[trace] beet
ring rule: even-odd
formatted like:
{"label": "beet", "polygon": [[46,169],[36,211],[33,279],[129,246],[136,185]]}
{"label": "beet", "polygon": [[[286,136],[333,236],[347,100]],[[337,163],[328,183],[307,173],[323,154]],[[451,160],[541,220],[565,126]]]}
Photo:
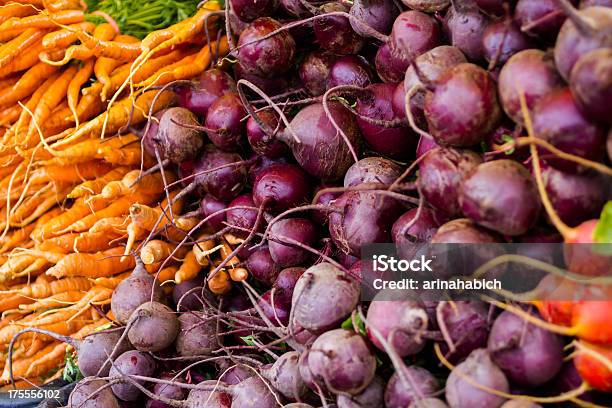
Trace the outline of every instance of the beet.
{"label": "beet", "polygon": [[443,28],[452,45],[460,49],[471,62],[478,62],[482,60],[484,56],[483,41],[484,31],[488,24],[488,18],[475,7],[469,4],[458,3],[458,4],[449,8],[444,18]]}
{"label": "beet", "polygon": [[492,361],[489,352],[485,349],[478,349],[473,351],[467,359],[452,370],[447,380],[445,394],[447,402],[452,407],[500,407],[505,401],[505,399],[475,387],[462,378],[466,376],[480,384],[507,393],[509,389],[508,381],[503,373]]}
{"label": "beet", "polygon": [[[384,127],[370,123],[358,116],[357,122],[364,138],[370,147],[375,151],[383,155],[399,159],[404,159],[413,157],[417,141],[417,137],[409,128],[404,126],[398,127]],[[361,115],[372,119],[390,121],[401,118],[394,113],[392,106],[392,96],[397,86],[394,84],[386,83],[384,84],[373,84],[367,87],[357,100],[356,111]]]}
{"label": "beet", "polygon": [[255,20],[257,18],[270,15],[279,7],[279,0],[260,0],[256,1],[250,0],[230,0],[231,8],[240,19],[247,22]]}
{"label": "beet", "polygon": [[553,61],[543,50],[529,49],[520,52],[511,57],[501,69],[498,82],[499,95],[502,106],[507,115],[513,119],[515,123],[524,124],[520,105],[519,90],[524,92],[527,106],[531,111],[536,103],[544,96],[563,85],[563,81],[557,72]]}
{"label": "beet", "polygon": [[[385,34],[389,34],[391,30],[393,23],[400,11],[396,5],[392,0],[357,0],[352,3],[349,13],[365,23],[370,27],[379,32]],[[359,26],[351,23],[351,25],[357,34],[367,38],[368,34],[361,31]]]}
{"label": "beet", "polygon": [[187,109],[176,107],[167,109],[161,117],[157,134],[153,138],[153,142],[162,157],[169,160],[173,163],[178,164],[188,160],[194,159],[204,144],[204,135],[202,131],[185,127],[180,125],[185,125],[198,126],[199,124],[197,117]]}
{"label": "beet", "polygon": [[[209,215],[224,209],[227,207],[227,204],[223,201],[217,199],[210,194],[206,194],[200,202],[200,208],[203,217],[208,217]],[[216,215],[209,219],[207,223],[214,231],[219,231],[225,227],[224,222],[226,218],[226,214],[222,212],[222,213]]]}
{"label": "beet", "polygon": [[459,204],[464,215],[481,225],[505,235],[515,236],[525,233],[534,225],[538,218],[541,204],[539,194],[535,182],[526,168],[515,161],[503,159],[484,163],[477,166],[464,178],[459,195]]}
{"label": "beet", "polygon": [[[494,129],[500,118],[501,114],[497,99],[495,83],[484,69],[470,63],[462,63],[446,70],[440,77],[433,92],[428,92],[425,98],[424,109],[430,132],[436,141],[440,144],[448,144],[454,146],[471,146],[483,141],[487,134]],[[456,109],[456,100],[462,101],[460,110]]]}
{"label": "beet", "polygon": [[503,20],[501,21],[492,23],[488,25],[484,31],[482,39],[485,59],[490,63],[496,61],[496,65],[502,65],[512,56],[518,52],[525,49],[530,48],[531,44],[530,40],[512,20]]}
{"label": "beet", "polygon": [[205,117],[211,104],[219,97],[227,93],[236,91],[236,83],[230,75],[218,69],[209,69],[204,72],[196,83],[192,86],[181,87],[177,92],[179,99],[179,106],[187,109],[201,117]]}
{"label": "beet", "polygon": [[353,191],[344,193],[337,199],[332,202],[333,205],[343,208],[342,212],[333,212],[329,214],[329,230],[332,240],[341,251],[359,256],[362,247],[369,244],[389,242],[392,224],[401,212],[401,207],[396,200],[380,196],[374,193]]}
{"label": "beet", "polygon": [[492,327],[488,342],[488,349],[494,362],[503,370],[510,380],[517,384],[530,387],[540,386],[552,379],[560,370],[563,363],[563,350],[564,344],[561,337],[546,330],[527,323],[524,319],[508,311],[504,311],[497,318]]}
{"label": "beet", "polygon": [[353,395],[361,393],[374,378],[376,367],[375,357],[369,348],[363,337],[351,331],[343,329],[335,329],[324,333],[316,339],[309,351],[308,358],[308,365],[316,382],[327,385],[338,392],[343,392]]}
{"label": "beet", "polygon": [[[329,212],[324,210],[314,210],[310,212],[311,219],[320,225],[327,225]],[[317,200],[314,204],[321,204],[325,205],[329,204],[341,195],[341,193],[335,192],[328,192],[319,195]],[[316,188],[315,192],[315,196],[321,190],[329,187],[333,187],[332,185],[322,184]]]}
{"label": "beet", "polygon": [[269,96],[273,96],[282,93],[286,92],[287,89],[293,87],[293,78],[288,75],[278,75],[271,77],[263,77],[250,73],[244,68],[240,62],[238,62],[233,66],[234,74],[237,80],[244,79],[250,82],[259,88]]}
{"label": "beet", "polygon": [[309,183],[307,178],[303,171],[295,165],[278,163],[271,165],[262,171],[256,179],[253,188],[253,199],[256,206],[266,203],[266,208],[275,212],[281,212],[300,204],[306,201],[309,191]]}
{"label": "beet", "polygon": [[[286,71],[293,65],[296,45],[294,40],[288,31],[283,31],[278,34],[264,40],[259,39],[283,26],[280,23],[269,17],[260,17],[251,23],[241,34],[238,42],[239,50],[237,56],[242,68],[248,73],[266,78],[273,77]],[[248,46],[244,44],[254,42]]]}
{"label": "beet", "polygon": [[476,5],[480,8],[480,10],[489,15],[500,16],[504,15],[505,11],[504,5],[508,5],[509,7],[513,7],[517,0],[509,0],[511,1],[503,0],[475,0]]}
{"label": "beet", "polygon": [[338,408],[375,408],[383,406],[384,402],[384,390],[385,384],[384,380],[377,376],[375,376],[368,386],[359,394],[352,396],[341,394],[337,396],[336,402]]}
{"label": "beet", "polygon": [[[253,117],[249,117],[246,123],[246,133],[249,144],[255,153],[259,155],[264,155],[273,158],[282,157],[287,151],[286,145],[272,135],[268,135],[259,125]],[[256,113],[258,118],[273,131],[278,130],[279,120],[277,114],[271,109],[267,109]]]}
{"label": "beet", "polygon": [[[196,191],[200,195],[207,193],[220,200],[225,201],[231,200],[240,194],[246,182],[246,165],[243,161],[241,156],[236,153],[224,152],[211,145],[207,145],[204,149],[197,162],[194,169],[194,180]],[[227,166],[214,171],[209,171],[222,166]],[[238,162],[242,163],[235,165],[230,165]]]}
{"label": "beet", "polygon": [[138,350],[144,352],[158,352],[168,347],[174,342],[179,330],[179,322],[174,311],[164,304],[154,301],[144,303],[135,310],[131,319],[135,319],[134,320],[128,331],[128,338],[131,344]]}
{"label": "beet", "polygon": [[482,158],[472,151],[449,148],[438,148],[427,155],[421,162],[419,166],[419,176],[417,180],[421,192],[429,204],[430,204],[442,213],[450,217],[456,216],[461,214],[458,200],[460,185],[465,176],[474,168],[482,162]]}
{"label": "beet", "polygon": [[396,220],[392,228],[392,238],[397,247],[400,248],[405,245],[408,247],[415,243],[429,242],[439,227],[442,223],[439,215],[431,209],[425,207],[421,209],[419,217],[415,221],[418,211],[417,209],[410,209]]}
{"label": "beet", "polygon": [[610,125],[612,124],[612,118],[609,107],[612,102],[612,48],[603,48],[595,50],[589,52],[580,57],[572,70],[570,80],[570,88],[577,104],[583,113],[591,119]]}
{"label": "beet", "polygon": [[269,367],[264,366],[261,371],[261,375],[270,382],[273,388],[287,398],[292,400],[299,399],[303,399],[306,395],[308,390],[300,375],[298,364],[300,353],[296,351],[290,351],[283,354]]}
{"label": "beet", "polygon": [[[354,161],[347,145],[326,114],[323,104],[315,103],[301,109],[291,122],[290,125],[300,142],[295,141],[290,132],[284,131],[283,140],[289,144],[296,160],[305,171],[314,176],[323,180],[336,180],[342,177],[348,168]],[[343,130],[355,151],[359,151],[361,136],[355,119],[352,113],[339,102],[332,101],[328,103],[329,110],[338,127]]]}
{"label": "beet", "polygon": [[[554,40],[566,17],[559,6],[557,0],[518,0],[515,10],[515,19],[521,27],[522,31],[532,36],[539,37],[545,40]],[[576,0],[571,0],[576,4]]]}
{"label": "beet", "polygon": [[236,151],[240,150],[243,143],[243,136],[245,126],[241,119],[246,116],[246,112],[237,93],[233,92],[229,92],[220,97],[209,107],[205,122],[208,137],[215,146],[224,151]]}
{"label": "beet", "polygon": [[[447,358],[451,361],[456,362],[461,361],[467,357],[472,351],[479,348],[486,347],[489,334],[489,312],[488,308],[484,302],[474,301],[455,301],[451,302],[441,302],[438,307],[440,311],[436,319],[438,326],[445,326],[452,341],[455,348],[453,352],[449,352],[449,346],[445,343],[441,344],[441,348]],[[442,319],[441,323],[438,319]]]}
{"label": "beet", "polygon": [[362,56],[354,55],[349,55],[340,58],[335,61],[331,67],[327,78],[326,85],[328,89],[341,85],[352,85],[360,87],[365,87],[373,82],[374,75],[367,61]]}
{"label": "beet", "polygon": [[251,276],[269,286],[273,284],[281,269],[273,260],[270,254],[269,248],[267,247],[261,247],[257,249],[251,254],[247,260],[246,266],[249,271]]}
{"label": "beet", "polygon": [[402,13],[395,20],[390,36],[390,50],[392,54],[410,62],[423,53],[439,45],[441,41],[441,31],[438,23],[433,17],[418,11],[410,10]]}
{"label": "beet", "polygon": [[[182,388],[178,385],[172,385],[160,383],[156,383],[153,387],[152,392],[157,396],[181,401],[186,398],[188,393],[186,389]],[[172,408],[171,406],[154,399],[147,398],[145,408]],[[163,373],[160,377],[160,379],[164,380],[181,382],[179,377],[178,381],[173,374],[167,373]]]}
{"label": "beet", "polygon": [[[413,65],[409,66],[405,72],[403,84],[403,89],[405,93],[410,92],[413,87],[422,86],[426,87],[431,86],[436,83],[444,71],[454,66],[467,61],[464,55],[458,48],[446,45],[442,45],[434,48],[416,58]],[[411,111],[416,123],[420,127],[426,127],[426,122],[423,110],[426,90],[425,89],[417,91],[411,98],[410,103]],[[405,116],[406,109],[405,97],[398,101]],[[418,69],[418,75],[415,69],[415,65]]]}
{"label": "beet", "polygon": [[351,313],[359,301],[360,291],[359,282],[349,277],[346,273],[329,263],[322,262],[307,269],[298,279],[292,295],[292,323],[314,333],[320,333],[335,327]]}
{"label": "beet", "polygon": [[418,143],[417,147],[416,154],[417,159],[421,157],[426,153],[429,151],[441,147],[432,139],[427,137],[421,136]]}
{"label": "beet", "polygon": [[[153,376],[157,365],[154,359],[148,354],[140,351],[130,350],[119,356],[114,362],[114,364],[110,371],[109,376],[110,380],[119,380],[111,388],[116,397],[124,401],[136,401],[140,396],[142,391],[126,380],[122,379],[122,375],[132,375]],[[141,385],[145,382],[141,380],[134,380]]]}
{"label": "beet", "polygon": [[[258,211],[254,209],[238,208],[232,208],[235,207],[248,206],[252,207],[256,207],[256,206],[253,200],[253,195],[249,193],[246,193],[235,198],[228,206],[229,209],[226,213],[226,217],[227,225],[234,226],[250,230],[255,226]],[[249,232],[236,230],[236,235],[246,237]]]}
{"label": "beet", "polygon": [[305,218],[289,218],[278,221],[270,227],[270,239],[268,243],[271,257],[276,264],[282,267],[287,267],[299,265],[307,261],[311,256],[310,252],[290,244],[285,244],[282,237],[286,237],[310,247],[316,246],[317,242],[317,233],[315,225],[309,220]]}
{"label": "beet", "polygon": [[193,312],[182,313],[178,318],[180,328],[176,337],[175,346],[176,350],[179,355],[184,357],[209,355],[218,348],[217,331],[217,320],[212,316],[204,312]]}
{"label": "beet", "polygon": [[593,50],[601,48],[612,47],[612,37],[608,33],[612,27],[612,9],[605,7],[591,7],[577,12],[583,23],[588,26],[588,32],[581,27],[577,27],[572,19],[568,19],[562,26],[556,41],[554,52],[556,66],[563,78],[569,80],[572,69],[580,57]]}
{"label": "beet", "polygon": [[391,83],[396,83],[402,80],[407,69],[410,64],[410,60],[405,56],[392,54],[389,43],[383,43],[378,49],[375,58],[375,64],[378,75],[384,82]]}
{"label": "beet", "polygon": [[402,173],[402,167],[394,162],[390,160],[378,157],[367,157],[353,164],[347,171],[344,177],[344,187],[350,187],[365,183],[380,183],[386,185],[392,184]]}
{"label": "beet", "polygon": [[574,174],[563,172],[546,165],[542,165],[542,177],[550,200],[555,210],[563,222],[573,227],[577,226],[583,222],[598,217],[606,201],[610,199],[611,189],[611,182],[610,178],[596,173]]}
{"label": "beet", "polygon": [[[321,48],[339,55],[355,54],[359,52],[363,45],[363,40],[353,29],[348,19],[342,16],[331,16],[322,18],[315,20],[313,26],[316,39]],[[319,9],[320,14],[324,14],[334,12],[349,12],[349,7],[339,2],[330,2],[322,5]]]}
{"label": "beet", "polygon": [[411,9],[428,13],[439,12],[445,9],[451,4],[451,0],[402,0],[402,3]]}
{"label": "beet", "polygon": [[[200,288],[205,287],[204,280],[200,274],[194,278],[187,280],[175,285],[172,292],[172,298],[179,311],[198,310],[202,309],[203,305],[201,298],[201,290],[193,292],[188,295],[183,297],[185,293],[195,288]],[[179,301],[181,301],[179,308]]]}
{"label": "beet", "polygon": [[300,64],[298,69],[300,79],[304,87],[314,96],[322,95],[325,91],[327,86],[327,80],[332,66],[337,58],[335,55],[329,52],[320,50],[316,50],[307,54]]}
{"label": "beet", "polygon": [[[67,408],[120,408],[120,403],[112,392],[110,387],[108,387],[108,382],[94,377],[87,377],[77,382],[68,399]],[[97,394],[92,397],[92,394],[97,392]]]}
{"label": "beet", "polygon": [[[419,395],[427,396],[431,396],[437,393],[440,389],[440,385],[438,381],[430,372],[423,368],[418,366],[408,366],[402,369],[406,382],[402,381],[397,372],[392,375],[386,387],[384,399],[386,408],[402,408],[407,407],[413,402],[419,401]],[[413,382],[409,381],[412,377]],[[417,387],[417,390],[411,387]]]}
{"label": "beet", "polygon": [[[606,137],[604,129],[589,121],[578,108],[568,87],[550,93],[542,98],[535,106],[533,112],[533,124],[535,136],[547,141],[557,148],[565,152],[595,161],[601,161],[605,154],[605,143]],[[556,158],[551,154],[543,153],[542,157],[549,164],[561,170],[573,172],[582,170],[579,166],[571,162]]]}

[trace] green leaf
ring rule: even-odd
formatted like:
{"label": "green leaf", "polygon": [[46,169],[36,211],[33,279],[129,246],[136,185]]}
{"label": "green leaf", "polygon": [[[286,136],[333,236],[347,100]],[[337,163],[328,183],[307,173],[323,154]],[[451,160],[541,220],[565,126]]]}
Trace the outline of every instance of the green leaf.
{"label": "green leaf", "polygon": [[111,322],[109,322],[105,324],[98,327],[94,329],[94,332],[98,332],[103,331],[109,329],[113,327],[113,323]]}
{"label": "green leaf", "polygon": [[[358,330],[357,331],[359,335],[365,336],[366,332],[365,323],[363,322],[358,314],[356,314],[355,317],[355,326],[356,324]],[[353,322],[351,316],[350,316],[341,324],[341,328],[349,330],[354,330]]]}
{"label": "green leaf", "polygon": [[599,220],[595,228],[593,238],[596,243],[612,243],[612,201],[608,201],[604,208],[602,212]]}
{"label": "green leaf", "polygon": [[67,350],[65,357],[65,365],[62,377],[65,381],[70,382],[75,382],[85,377],[82,374],[74,357],[72,350]]}
{"label": "green leaf", "polygon": [[249,335],[249,336],[240,337],[244,342],[246,345],[251,346],[255,346],[254,336],[253,335]]}
{"label": "green leaf", "polygon": [[[500,138],[506,143],[512,143],[515,141],[513,137],[511,135],[505,134]],[[515,149],[514,147],[508,150],[505,150],[505,155],[511,155],[515,153]]]}

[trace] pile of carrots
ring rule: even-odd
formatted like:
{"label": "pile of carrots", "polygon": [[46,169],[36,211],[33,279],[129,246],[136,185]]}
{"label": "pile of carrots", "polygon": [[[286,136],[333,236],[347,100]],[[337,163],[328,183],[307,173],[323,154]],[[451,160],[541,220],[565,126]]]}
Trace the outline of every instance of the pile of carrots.
{"label": "pile of carrots", "polygon": [[[5,353],[12,336],[22,328],[37,327],[80,338],[113,322],[113,316],[104,312],[102,306],[109,303],[114,288],[135,265],[131,250],[138,247],[149,272],[157,274],[159,281],[180,282],[196,275],[214,252],[231,253],[227,240],[205,242],[191,250],[173,251],[194,223],[186,218],[180,223],[169,223],[162,210],[173,195],[164,185],[177,178],[168,172],[140,177],[142,170],[154,163],[142,150],[136,129],[146,123],[154,113],[175,103],[173,93],[158,89],[173,80],[194,78],[229,50],[225,37],[215,41],[217,2],[207,2],[191,17],[168,28],[150,33],[142,40],[120,33],[112,20],[98,25],[88,21],[88,16],[96,13],[77,0],[0,0],[0,314],[0,383],[9,381]],[[35,333],[20,336],[15,348],[13,371],[24,387],[42,383],[60,374],[67,346]],[[173,206],[174,215],[181,215],[182,203],[179,199]],[[226,278],[218,282],[218,292],[228,291]],[[240,275],[240,267],[231,273]]]}

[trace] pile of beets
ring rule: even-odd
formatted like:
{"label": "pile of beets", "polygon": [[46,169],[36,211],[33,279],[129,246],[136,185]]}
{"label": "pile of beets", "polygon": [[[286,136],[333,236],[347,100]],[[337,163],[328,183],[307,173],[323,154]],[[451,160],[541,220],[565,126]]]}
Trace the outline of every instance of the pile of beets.
{"label": "pile of beets", "polygon": [[[362,246],[374,243],[593,243],[602,208],[611,197],[612,113],[612,0],[349,0],[330,2],[306,0],[227,0],[224,25],[232,48],[230,55],[194,82],[172,84],[179,104],[156,114],[143,133],[143,146],[166,169],[176,169],[184,180],[179,195],[190,199],[190,213],[216,236],[230,234],[240,242],[233,251],[250,276],[222,296],[212,295],[206,282],[223,268],[223,264],[202,271],[197,279],[176,285],[169,299],[140,265],[115,291],[111,310],[124,326],[94,334],[78,345],[78,364],[85,378],[77,384],[67,405],[72,408],[112,408],[121,406],[234,408],[313,407],[364,408],[508,408],[591,404],[610,405],[612,388],[612,302],[536,302],[519,304],[408,299],[362,301],[361,292],[373,274],[359,259]],[[611,256],[567,249],[562,266],[577,275],[610,275]]]}

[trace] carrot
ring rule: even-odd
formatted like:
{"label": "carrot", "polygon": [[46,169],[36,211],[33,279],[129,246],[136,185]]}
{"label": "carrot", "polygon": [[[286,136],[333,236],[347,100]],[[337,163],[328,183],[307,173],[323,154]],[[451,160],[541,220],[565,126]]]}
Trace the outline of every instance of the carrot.
{"label": "carrot", "polygon": [[12,225],[15,227],[22,228],[28,225],[36,220],[50,209],[56,206],[59,202],[63,201],[66,197],[68,190],[55,190],[52,194],[47,196],[43,201],[39,203],[35,209],[25,218],[24,218],[19,222],[12,221]]}
{"label": "carrot", "polygon": [[208,281],[208,286],[212,293],[218,295],[222,295],[227,293],[231,290],[232,286],[231,280],[229,274],[223,269],[222,269],[210,279]]}
{"label": "carrot", "polygon": [[120,217],[111,217],[103,218],[97,221],[87,232],[94,233],[111,233],[124,234],[128,225],[129,219],[128,217],[118,216]]}
{"label": "carrot", "polygon": [[[31,364],[41,358],[43,358],[51,353],[55,347],[62,343],[52,342],[54,343],[49,344],[41,350],[34,354],[33,356],[24,358],[14,359],[12,363],[12,371],[14,376],[22,377],[26,377],[26,374]],[[5,382],[10,381],[10,374],[8,370],[8,364],[6,364],[2,373],[0,377],[0,381]],[[61,344],[65,347],[67,346]]]}
{"label": "carrot", "polygon": [[21,75],[13,74],[0,79],[0,89],[4,89],[10,87],[11,87],[20,79]]}
{"label": "carrot", "polygon": [[[164,191],[164,186],[161,173],[148,174],[140,180],[137,180],[141,173],[140,170],[132,170],[125,175],[121,180],[110,182],[102,189],[100,196],[106,199],[111,199],[119,197],[123,195],[131,194],[137,191],[146,194],[158,194]],[[166,172],[166,178],[168,183],[173,182],[176,178],[172,172]]]}
{"label": "carrot", "polygon": [[249,277],[248,272],[246,268],[238,267],[237,268],[233,268],[229,269],[229,274],[232,280],[236,282],[240,282],[245,280]]}
{"label": "carrot", "polygon": [[62,343],[51,343],[55,345],[51,348],[46,347],[42,353],[36,355],[40,356],[30,363],[24,374],[25,377],[30,378],[35,378],[48,373],[59,366],[64,361],[67,345]]}
{"label": "carrot", "polygon": [[80,0],[43,0],[43,4],[45,9],[52,12],[56,12],[64,10],[73,10],[86,8],[86,3]]}
{"label": "carrot", "polygon": [[106,40],[95,36],[92,36],[83,31],[77,31],[76,34],[82,44],[90,50],[92,54],[98,57],[105,57],[120,61],[131,61],[140,55],[141,51],[139,42],[123,42]]}
{"label": "carrot", "polygon": [[[77,143],[62,150],[57,150],[54,158],[44,162],[43,165],[63,165],[76,164],[97,159],[104,158],[97,153],[102,147],[121,151],[123,147],[139,140],[138,137],[132,134],[122,135],[106,139],[93,138]],[[47,152],[48,157],[52,155]]]}
{"label": "carrot", "polygon": [[36,257],[28,254],[22,254],[14,256],[9,256],[8,261],[0,266],[0,282],[5,282],[13,280],[20,272],[26,268],[36,260]]}
{"label": "carrot", "polygon": [[6,31],[23,30],[29,28],[38,28],[42,29],[47,28],[56,28],[59,24],[63,24],[63,25],[83,22],[85,17],[83,11],[77,10],[68,10],[55,13],[49,13],[43,12],[36,15],[20,18],[12,17],[0,24],[0,32]]}
{"label": "carrot", "polygon": [[[14,59],[12,62],[0,70],[0,77],[5,77],[9,75],[29,69],[40,62],[40,53],[44,51],[41,41],[32,45],[19,54],[19,58]],[[53,52],[49,53],[51,58],[58,58],[58,50]]]}
{"label": "carrot", "polygon": [[181,265],[175,274],[174,280],[178,284],[196,277],[200,271],[202,267],[198,262],[195,255],[193,250],[186,254]]}
{"label": "carrot", "polygon": [[95,285],[111,289],[115,289],[117,285],[131,274],[131,270],[130,272],[126,272],[121,274],[110,277],[103,277],[92,279]]}
{"label": "carrot", "polygon": [[24,17],[32,15],[37,13],[37,9],[30,5],[13,2],[0,6],[0,23],[2,23],[8,19],[12,17]]}
{"label": "carrot", "polygon": [[[66,65],[71,59],[75,59],[84,61],[96,56],[92,50],[83,44],[71,46],[67,49],[63,57],[59,60],[54,60],[50,59],[48,54],[46,53],[41,54],[40,59],[45,62],[51,65]],[[105,23],[95,27],[93,34],[93,38],[104,40],[112,40],[116,34],[115,30],[110,24]],[[84,35],[89,35],[82,31],[77,31],[76,34],[79,39],[79,33],[84,33]]]}
{"label": "carrot", "polygon": [[161,240],[149,240],[141,249],[140,255],[144,264],[148,265],[161,262],[168,258],[172,252],[176,249],[176,244],[171,244]]}
{"label": "carrot", "polygon": [[209,256],[216,251],[222,247],[216,246],[214,240],[208,240],[200,243],[194,244],[193,249],[196,259],[199,265],[204,266],[210,266],[210,261]]}
{"label": "carrot", "polygon": [[28,28],[20,35],[0,47],[0,69],[3,68],[9,64],[31,45],[32,45],[38,42],[46,32],[35,28]]}
{"label": "carrot", "polygon": [[8,106],[32,94],[43,82],[47,81],[50,76],[57,71],[57,68],[48,65],[44,63],[40,62],[27,71],[11,88],[3,89],[0,95],[0,106]]}
{"label": "carrot", "polygon": [[[222,240],[222,245],[220,249],[220,253],[221,259],[224,259],[228,257],[233,251],[233,250],[225,240]],[[240,263],[239,259],[235,256],[229,260],[226,265],[231,266],[235,266],[239,264]]]}
{"label": "carrot", "polygon": [[36,225],[32,224],[31,225],[21,228],[15,230],[4,240],[0,241],[0,253],[3,253],[12,249],[19,245],[23,242],[29,239],[29,235],[33,230]]}
{"label": "carrot", "polygon": [[[95,75],[98,80],[103,86],[101,92],[101,97],[103,101],[105,101],[111,86],[111,74],[115,68],[122,64],[120,60],[107,57],[101,57],[96,60],[94,68]],[[118,35],[114,40],[121,43],[136,43],[140,41],[137,38],[126,35]]]}
{"label": "carrot", "polygon": [[[146,119],[145,112],[148,114],[151,105],[158,92],[150,91],[142,94],[134,100],[134,96],[129,96],[122,100],[107,111],[88,122],[75,132],[69,137],[57,143],[56,146],[71,142],[84,136],[93,134],[98,132],[102,135],[109,133],[115,133],[129,121],[133,103],[135,104],[131,121],[132,125],[136,125],[141,123]],[[172,92],[163,92],[157,100],[153,112],[164,108],[172,104],[175,98]]]}
{"label": "carrot", "polygon": [[0,300],[0,312],[2,312],[13,309],[18,308],[22,304],[34,303],[34,300],[30,299],[19,294],[12,294],[14,295],[4,296]]}
{"label": "carrot", "polygon": [[89,214],[93,211],[97,211],[103,208],[108,203],[98,200],[87,203],[84,199],[80,199],[75,202],[71,208],[54,217],[43,224],[37,226],[31,235],[34,240],[41,242],[47,237],[59,235],[59,232],[75,222],[81,219]]}
{"label": "carrot", "polygon": [[[63,335],[69,335],[80,329],[86,322],[78,320],[74,320],[69,322],[65,321],[58,322],[47,325],[39,326],[39,328],[55,332],[55,333]],[[20,331],[22,327],[18,324],[14,324],[0,329],[0,343],[8,343],[16,333]],[[26,339],[33,337],[33,333],[26,333],[20,337]]]}
{"label": "carrot", "polygon": [[93,278],[111,276],[135,267],[135,262],[133,257],[128,257],[122,258],[123,248],[117,247],[106,251],[89,254],[82,253],[78,254],[74,253],[66,256],[57,264],[53,267],[47,270],[46,274],[57,278],[83,276]]}
{"label": "carrot", "polygon": [[65,48],[77,41],[79,39],[73,30],[81,30],[89,33],[93,32],[96,25],[88,21],[70,25],[67,28],[52,32],[45,35],[42,40],[42,45],[44,49],[49,50]]}
{"label": "carrot", "polygon": [[130,165],[139,165],[142,161],[145,167],[150,167],[157,163],[154,158],[145,152],[143,153],[139,145],[138,147],[119,149],[112,149],[108,147],[105,147],[98,150],[98,157],[109,163],[119,165],[117,164]]}
{"label": "carrot", "polygon": [[6,127],[12,124],[17,121],[22,110],[21,106],[16,104],[9,107],[5,109],[0,112],[0,127]]}
{"label": "carrot", "polygon": [[83,62],[77,73],[71,80],[67,89],[67,96],[68,106],[73,113],[76,126],[77,130],[79,126],[79,121],[77,109],[77,104],[82,85],[88,81],[93,71],[94,63],[94,59],[90,59]]}
{"label": "carrot", "polygon": [[34,312],[43,309],[48,309],[62,307],[71,304],[75,303],[81,299],[84,295],[82,291],[69,291],[50,296],[46,298],[41,299],[31,304],[25,305],[20,305],[19,308],[21,310]]}
{"label": "carrot", "polygon": [[94,233],[85,232],[81,233],[70,233],[61,235],[57,237],[49,238],[46,240],[67,251],[82,252],[94,252],[106,250],[112,247],[112,242],[121,236],[120,234],[112,234],[108,232]]}
{"label": "carrot", "polygon": [[95,195],[101,193],[104,187],[111,182],[119,179],[127,173],[129,169],[126,167],[118,167],[111,170],[107,173],[95,179],[86,181],[77,186],[68,194],[68,198],[76,198]]}
{"label": "carrot", "polygon": [[138,86],[163,85],[176,80],[190,79],[204,72],[211,62],[212,57],[210,53],[211,47],[214,53],[218,48],[218,52],[221,57],[225,56],[229,50],[229,45],[226,37],[222,37],[219,42],[213,42],[208,46],[203,46],[200,52],[194,56],[186,58],[171,66],[166,67],[156,73],[145,81],[138,83]]}
{"label": "carrot", "polygon": [[[76,108],[78,118],[81,123],[91,119],[105,110],[105,106],[98,95],[94,94],[86,94],[81,97]],[[74,124],[74,119],[73,112],[68,108],[59,111],[50,118],[49,122],[44,125],[44,133],[54,135],[64,131],[69,127]]]}
{"label": "carrot", "polygon": [[157,280],[162,283],[162,284],[166,282],[173,281],[174,278],[176,273],[177,272],[179,267],[175,265],[171,265],[166,267],[159,271],[155,273],[156,277]]}
{"label": "carrot", "polygon": [[108,173],[112,168],[112,166],[102,161],[93,161],[95,162],[82,163],[66,166],[47,166],[34,170],[29,178],[30,182],[35,183],[50,181],[58,183],[71,183],[80,182],[84,180],[89,180],[97,178],[104,174]]}

